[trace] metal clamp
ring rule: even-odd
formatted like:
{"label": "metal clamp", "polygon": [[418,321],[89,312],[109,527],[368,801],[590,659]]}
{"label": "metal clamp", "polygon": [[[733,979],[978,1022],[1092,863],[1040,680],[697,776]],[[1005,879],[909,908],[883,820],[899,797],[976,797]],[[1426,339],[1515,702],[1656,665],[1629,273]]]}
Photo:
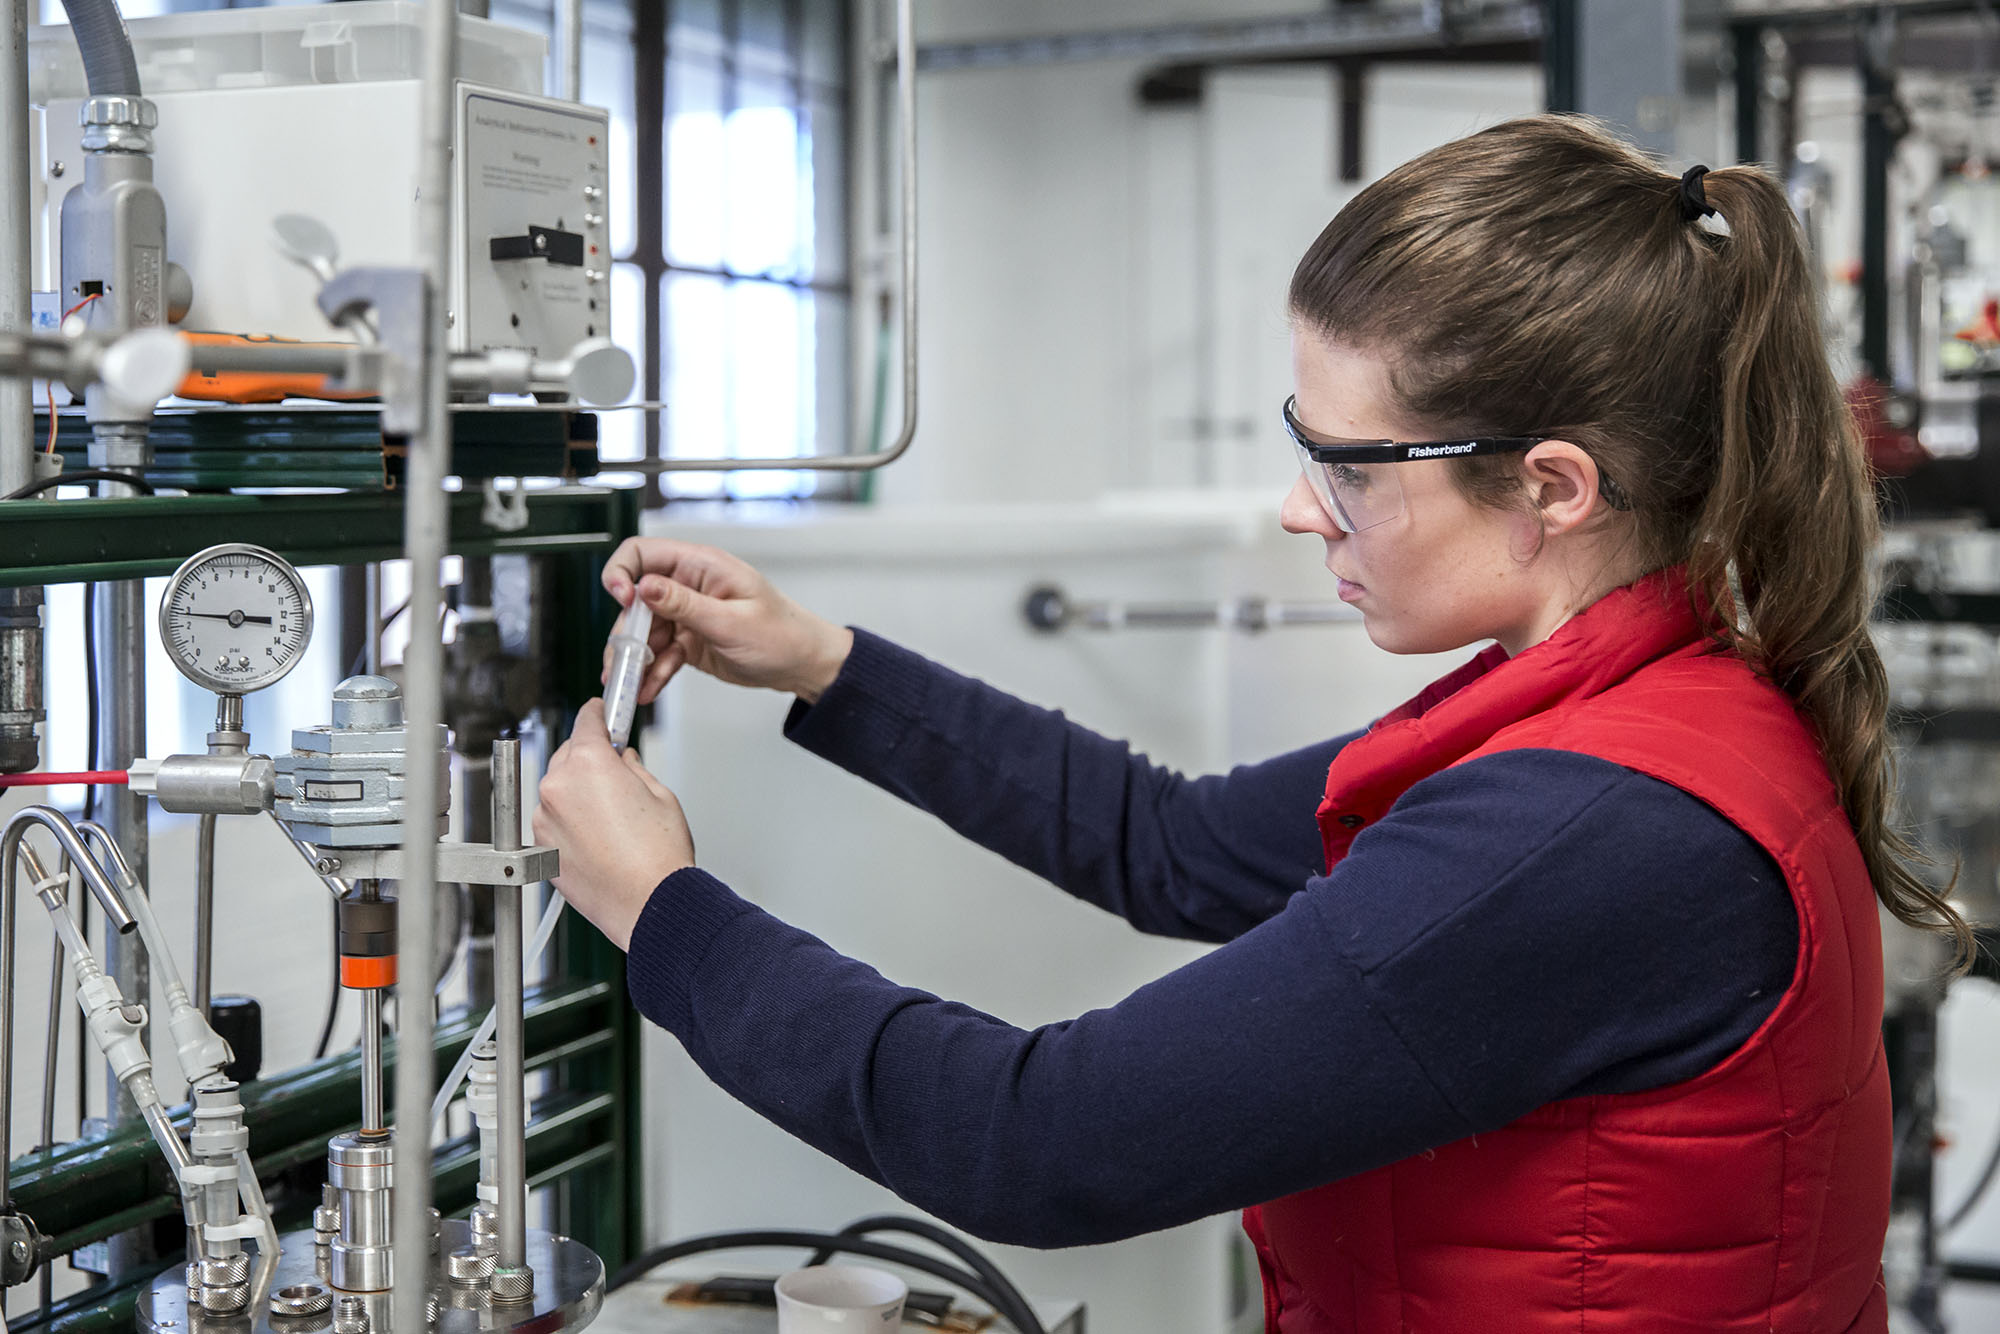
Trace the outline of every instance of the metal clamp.
{"label": "metal clamp", "polygon": [[[529,885],[553,878],[559,873],[559,850],[552,846],[534,846],[506,852],[486,844],[444,842],[436,844],[436,875],[440,881],[501,887]],[[338,876],[345,879],[403,879],[405,850],[398,848],[360,848],[335,850],[322,848],[313,868],[323,876]]]}

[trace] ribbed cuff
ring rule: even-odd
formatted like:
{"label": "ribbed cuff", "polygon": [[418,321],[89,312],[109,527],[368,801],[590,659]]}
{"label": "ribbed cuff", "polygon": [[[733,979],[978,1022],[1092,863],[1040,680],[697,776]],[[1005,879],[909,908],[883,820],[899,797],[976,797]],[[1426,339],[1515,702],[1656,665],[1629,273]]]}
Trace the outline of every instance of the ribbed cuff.
{"label": "ribbed cuff", "polygon": [[843,764],[849,758],[892,752],[921,714],[928,681],[937,669],[923,657],[861,629],[854,627],[854,646],[836,678],[815,705],[796,700],[785,721],[785,736],[818,756]]}
{"label": "ribbed cuff", "polygon": [[735,918],[753,909],[725,884],[697,867],[675,871],[658,885],[643,909],[631,936],[627,967],[628,994],[639,1011],[661,1027],[686,1039],[692,1026],[691,990],[694,975],[723,929]]}

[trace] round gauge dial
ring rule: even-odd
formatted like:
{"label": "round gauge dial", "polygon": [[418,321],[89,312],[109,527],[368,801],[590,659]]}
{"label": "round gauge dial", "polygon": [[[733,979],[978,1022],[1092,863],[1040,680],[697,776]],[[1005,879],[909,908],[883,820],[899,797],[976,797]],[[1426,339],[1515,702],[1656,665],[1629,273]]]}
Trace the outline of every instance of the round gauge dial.
{"label": "round gauge dial", "polygon": [[159,622],[162,639],[178,670],[198,684],[217,693],[242,694],[274,684],[297,665],[310,639],[314,617],[309,592],[297,570],[271,551],[245,544],[228,544],[207,548],[188,559],[173,575],[160,602]]}

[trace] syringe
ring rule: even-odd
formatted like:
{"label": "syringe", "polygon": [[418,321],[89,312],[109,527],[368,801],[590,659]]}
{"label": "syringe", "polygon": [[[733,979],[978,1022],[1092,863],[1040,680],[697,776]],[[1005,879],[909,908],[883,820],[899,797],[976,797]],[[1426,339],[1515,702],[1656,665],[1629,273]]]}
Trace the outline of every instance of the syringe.
{"label": "syringe", "polygon": [[609,638],[612,660],[604,694],[606,727],[614,749],[622,752],[628,743],[636,709],[641,681],[654,656],[648,644],[652,615],[650,608],[636,597],[624,617],[623,625]]}

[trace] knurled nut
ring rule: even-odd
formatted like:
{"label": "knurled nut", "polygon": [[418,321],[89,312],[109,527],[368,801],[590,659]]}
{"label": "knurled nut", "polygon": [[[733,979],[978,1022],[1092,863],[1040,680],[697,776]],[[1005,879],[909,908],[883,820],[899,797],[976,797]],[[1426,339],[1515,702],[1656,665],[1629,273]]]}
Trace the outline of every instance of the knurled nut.
{"label": "knurled nut", "polygon": [[490,1285],[490,1292],[494,1302],[512,1302],[529,1300],[534,1294],[534,1276],[531,1268],[525,1265],[518,1267],[497,1267],[493,1270]]}
{"label": "knurled nut", "polygon": [[322,1314],[330,1310],[333,1304],[333,1296],[330,1290],[318,1284],[303,1284],[280,1289],[272,1294],[269,1302],[274,1316],[302,1317]]}
{"label": "knurled nut", "polygon": [[203,1287],[217,1287],[232,1286],[246,1281],[249,1273],[249,1259],[246,1253],[239,1252],[234,1254],[204,1257],[201,1262],[201,1281]]}
{"label": "knurled nut", "polygon": [[445,1268],[448,1280],[455,1285],[463,1287],[479,1286],[488,1282],[494,1272],[495,1257],[492,1253],[469,1247],[455,1248],[446,1258]]}
{"label": "knurled nut", "polygon": [[201,1292],[200,1306],[204,1311],[213,1314],[228,1314],[241,1311],[247,1306],[249,1297],[249,1286],[247,1282],[226,1285],[204,1285]]}
{"label": "knurled nut", "polygon": [[201,1269],[199,1261],[188,1261],[185,1266],[185,1275],[187,1292],[191,1301],[199,1301],[201,1282],[200,1277]]}

